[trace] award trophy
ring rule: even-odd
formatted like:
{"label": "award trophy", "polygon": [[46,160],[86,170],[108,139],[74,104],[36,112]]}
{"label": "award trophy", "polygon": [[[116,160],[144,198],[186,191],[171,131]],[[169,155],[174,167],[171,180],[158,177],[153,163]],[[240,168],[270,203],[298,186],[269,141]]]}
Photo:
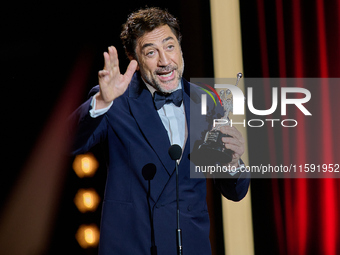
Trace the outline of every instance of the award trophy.
{"label": "award trophy", "polygon": [[[224,110],[224,115],[221,119],[220,124],[215,125],[211,130],[206,133],[204,141],[198,148],[194,154],[195,163],[212,165],[217,163],[224,164],[231,162],[233,153],[235,153],[231,150],[226,148],[222,141],[222,137],[226,137],[231,136],[221,133],[220,128],[224,126],[229,126],[229,113],[233,111],[233,99],[230,89],[222,90],[219,93],[222,103]],[[238,73],[237,76],[236,86],[237,86],[242,76],[242,73]]]}

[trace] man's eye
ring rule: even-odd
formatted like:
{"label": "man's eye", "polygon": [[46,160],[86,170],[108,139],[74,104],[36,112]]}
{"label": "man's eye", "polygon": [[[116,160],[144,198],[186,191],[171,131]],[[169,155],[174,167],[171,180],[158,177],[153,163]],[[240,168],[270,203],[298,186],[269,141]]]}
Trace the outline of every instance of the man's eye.
{"label": "man's eye", "polygon": [[174,45],[170,45],[169,44],[168,49],[170,49],[170,50],[174,48]]}
{"label": "man's eye", "polygon": [[150,52],[146,52],[148,53],[145,55],[150,56],[154,55],[154,51],[148,51]]}

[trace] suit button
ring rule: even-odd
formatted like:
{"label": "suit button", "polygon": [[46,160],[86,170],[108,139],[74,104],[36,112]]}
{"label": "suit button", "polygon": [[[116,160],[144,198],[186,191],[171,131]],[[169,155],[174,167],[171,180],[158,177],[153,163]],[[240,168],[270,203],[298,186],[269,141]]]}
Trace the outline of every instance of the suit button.
{"label": "suit button", "polygon": [[192,205],[188,205],[187,210],[190,211],[192,210]]}

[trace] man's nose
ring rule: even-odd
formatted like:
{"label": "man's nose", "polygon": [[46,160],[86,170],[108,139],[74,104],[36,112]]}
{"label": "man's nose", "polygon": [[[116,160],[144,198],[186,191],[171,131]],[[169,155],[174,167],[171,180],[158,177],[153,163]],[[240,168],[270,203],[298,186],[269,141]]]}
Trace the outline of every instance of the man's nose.
{"label": "man's nose", "polygon": [[159,56],[158,65],[161,66],[168,66],[170,63],[170,58],[166,52],[162,50],[162,51],[159,52]]}

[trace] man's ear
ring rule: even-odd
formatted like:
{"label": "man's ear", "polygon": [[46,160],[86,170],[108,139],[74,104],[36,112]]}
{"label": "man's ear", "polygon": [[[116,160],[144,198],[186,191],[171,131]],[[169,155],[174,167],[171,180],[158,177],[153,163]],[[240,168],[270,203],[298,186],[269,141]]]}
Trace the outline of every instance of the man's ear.
{"label": "man's ear", "polygon": [[136,70],[139,71],[139,66],[138,62],[132,55],[128,55],[129,60],[131,61],[132,60],[136,60],[137,64],[137,66]]}

